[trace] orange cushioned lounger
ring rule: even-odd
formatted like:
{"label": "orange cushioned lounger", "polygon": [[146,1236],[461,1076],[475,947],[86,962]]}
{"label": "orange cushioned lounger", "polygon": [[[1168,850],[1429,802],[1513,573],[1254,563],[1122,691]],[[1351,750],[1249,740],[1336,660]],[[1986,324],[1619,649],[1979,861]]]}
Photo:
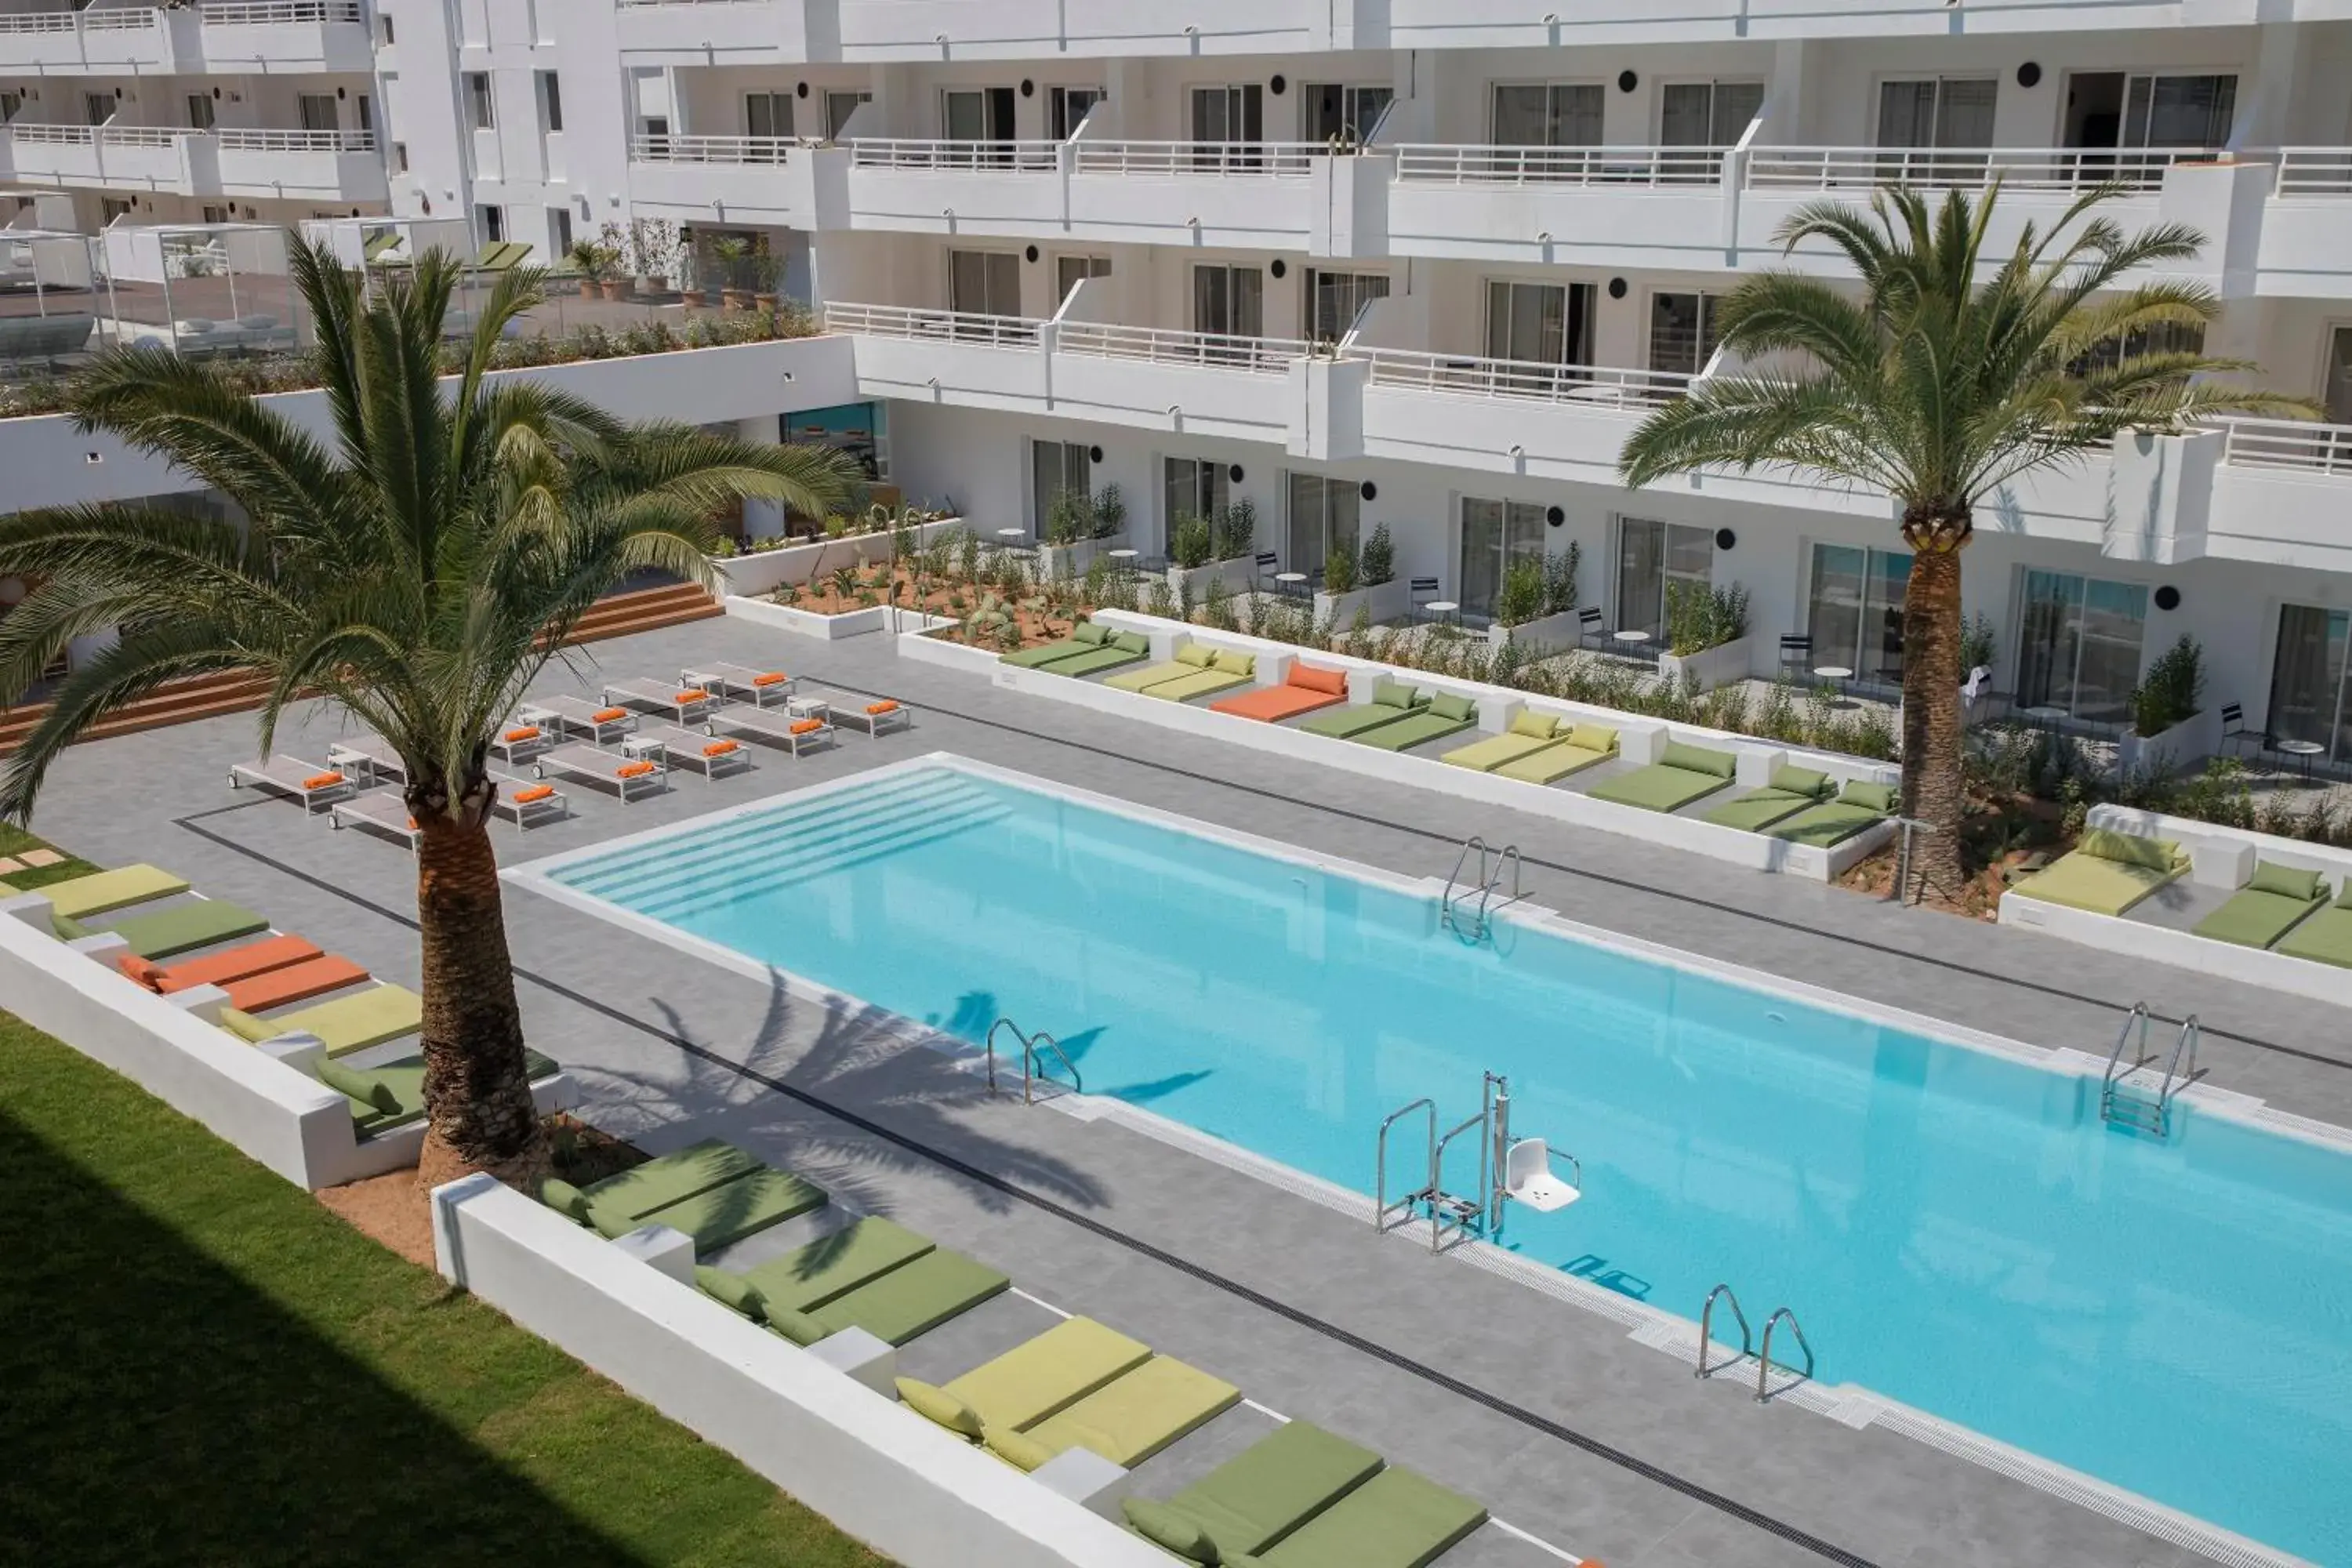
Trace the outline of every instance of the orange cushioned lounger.
{"label": "orange cushioned lounger", "polygon": [[300,1001],[367,980],[370,973],[346,958],[326,955],[228,984],[229,1005],[249,1014]]}
{"label": "orange cushioned lounger", "polygon": [[1209,704],[1214,711],[1267,722],[1276,722],[1346,702],[1348,690],[1346,671],[1295,664],[1282,684],[1252,689]]}
{"label": "orange cushioned lounger", "polygon": [[126,974],[151,989],[167,994],[200,984],[226,985],[321,956],[320,948],[304,938],[281,934],[222,952],[164,967],[128,954],[117,962]]}

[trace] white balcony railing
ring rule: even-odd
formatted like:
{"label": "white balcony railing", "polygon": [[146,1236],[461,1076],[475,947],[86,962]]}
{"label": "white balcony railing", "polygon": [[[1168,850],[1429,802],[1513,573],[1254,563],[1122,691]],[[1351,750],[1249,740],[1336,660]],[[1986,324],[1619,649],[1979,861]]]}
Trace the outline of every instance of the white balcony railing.
{"label": "white balcony railing", "polygon": [[310,131],[223,128],[215,132],[222,152],[307,153],[368,153],[375,151],[376,142],[373,132],[361,130]]}
{"label": "white balcony railing", "polygon": [[1056,170],[1059,143],[1052,141],[982,142],[960,140],[856,139],[848,142],[854,167],[908,170],[992,173],[1051,173]]}
{"label": "white balcony railing", "polygon": [[0,35],[106,31],[129,31],[156,26],[160,13],[154,8],[124,8],[121,9],[46,10],[0,16]]}
{"label": "white balcony railing", "polygon": [[2332,474],[2352,475],[2352,426],[2251,418],[2216,421],[2224,437],[2222,461],[2229,464],[2318,471]]}
{"label": "white balcony railing", "polygon": [[1381,348],[1349,350],[1347,357],[1367,362],[1369,384],[1475,397],[1517,399],[1619,408],[1644,408],[1668,403],[1686,392],[1695,377],[1680,374],[1458,356]]}
{"label": "white balcony railing", "polygon": [[1700,147],[1634,148],[1591,148],[1411,144],[1397,147],[1397,181],[1412,184],[1662,187],[1706,186],[1719,184],[1727,149]]}
{"label": "white balcony railing", "polygon": [[791,151],[801,144],[793,139],[769,137],[639,134],[631,139],[630,160],[640,163],[772,166],[785,164]]}
{"label": "white balcony railing", "polygon": [[1982,187],[1998,175],[2006,190],[2077,192],[2113,183],[2153,190],[2175,164],[2213,163],[2225,155],[2212,149],[1907,149],[1760,147],[1750,150],[1745,181],[1748,189],[1820,190],[1900,184],[1932,187]]}
{"label": "white balcony railing", "polygon": [[2287,148],[2278,151],[2275,194],[2282,196],[2326,195],[2352,195],[2352,148]]}
{"label": "white balcony railing", "polygon": [[1076,172],[1086,174],[1252,176],[1305,175],[1308,171],[1308,158],[1330,153],[1324,143],[1103,141],[1077,141]]}
{"label": "white balcony railing", "polygon": [[21,145],[45,145],[166,147],[184,139],[205,133],[179,128],[107,125],[100,127],[17,122],[6,125],[5,134]]}
{"label": "white balcony railing", "polygon": [[825,306],[826,331],[859,335],[941,342],[988,347],[1034,348],[1041,321],[1021,317],[833,301]]}
{"label": "white balcony railing", "polygon": [[265,26],[356,24],[362,20],[359,0],[208,0],[201,5],[199,15],[205,26]]}
{"label": "white balcony railing", "polygon": [[1305,341],[1253,337],[1156,329],[1107,323],[1074,322],[1061,325],[1055,334],[1055,348],[1062,353],[1197,367],[1202,366],[1262,373],[1286,371],[1289,363],[1307,355],[1310,347]]}

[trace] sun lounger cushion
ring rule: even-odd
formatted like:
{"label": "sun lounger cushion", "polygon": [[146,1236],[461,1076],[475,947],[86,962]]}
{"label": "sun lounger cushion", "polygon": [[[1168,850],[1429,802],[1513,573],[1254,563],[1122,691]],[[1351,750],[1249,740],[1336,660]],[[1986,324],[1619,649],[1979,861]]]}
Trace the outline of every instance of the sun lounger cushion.
{"label": "sun lounger cushion", "polygon": [[1175,650],[1172,662],[1198,668],[1208,668],[1213,664],[1216,651],[1204,645],[1197,643],[1190,643]]}
{"label": "sun lounger cushion", "polygon": [[1689,745],[1682,742],[1669,741],[1664,745],[1658,759],[1659,765],[1698,773],[1709,774],[1727,781],[1734,777],[1737,770],[1737,759],[1734,753]]}
{"label": "sun lounger cushion", "polygon": [[[1002,655],[1002,662],[1018,668],[1034,668],[1090,651],[1100,645],[1099,632],[1092,638],[1075,636],[1050,643]],[[1077,628],[1081,632],[1097,629],[1087,624]]]}
{"label": "sun lounger cushion", "polygon": [[1784,763],[1775,768],[1769,779],[1769,787],[1779,792],[1817,799],[1827,797],[1833,788],[1830,776],[1825,773]]}
{"label": "sun lounger cushion", "polygon": [[221,984],[320,956],[320,951],[308,940],[291,935],[279,935],[217,953],[179,963],[167,968],[131,953],[118,959],[118,966],[130,978],[165,995],[199,984]]}
{"label": "sun lounger cushion", "polygon": [[1210,705],[1214,711],[1265,722],[1274,722],[1339,705],[1345,701],[1344,685],[1338,694],[1302,685],[1294,679],[1276,686],[1261,688],[1224,697]]}
{"label": "sun lounger cushion", "polygon": [[2294,957],[2352,969],[2352,879],[2348,879],[2333,904],[2309,916],[2276,942],[2273,951]]}
{"label": "sun lounger cushion", "polygon": [[1586,722],[1577,722],[1568,738],[1572,743],[1582,749],[1604,754],[1614,754],[1618,749],[1619,731],[1613,727]]}
{"label": "sun lounger cushion", "polygon": [[184,879],[150,865],[137,864],[55,882],[37,889],[49,903],[52,915],[82,920],[141,902],[187,892],[190,885]]}
{"label": "sun lounger cushion", "polygon": [[1432,714],[1452,721],[1474,723],[1477,715],[1475,702],[1467,697],[1451,693],[1435,695],[1429,700],[1428,709]]}
{"label": "sun lounger cushion", "polygon": [[367,970],[344,957],[323,955],[230,983],[226,987],[230,1005],[249,1013],[289,1005],[364,982],[370,977]]}
{"label": "sun lounger cushion", "polygon": [[[422,1119],[425,1110],[423,1089],[425,1064],[421,1055],[411,1054],[362,1069],[329,1059],[319,1061],[316,1071],[320,1081],[343,1091],[352,1100],[356,1130],[365,1137]],[[560,1072],[560,1064],[536,1051],[525,1050],[526,1075],[534,1084]]]}
{"label": "sun lounger cushion", "polygon": [[1023,1433],[1049,1458],[1071,1447],[1083,1447],[1129,1469],[1238,1402],[1238,1388],[1170,1356],[1155,1356]]}
{"label": "sun lounger cushion", "polygon": [[1286,683],[1303,689],[1326,695],[1344,697],[1348,689],[1348,679],[1346,670],[1310,666],[1303,663],[1295,663],[1286,677]]}
{"label": "sun lounger cushion", "polygon": [[945,1390],[909,1377],[895,1378],[895,1387],[901,1400],[910,1408],[937,1424],[975,1443],[981,1441],[986,1427],[979,1414],[968,1404]]}
{"label": "sun lounger cushion", "polygon": [[1427,705],[1428,700],[1412,686],[1383,677],[1375,682],[1372,702],[1380,706],[1402,710],[1421,708]]}
{"label": "sun lounger cushion", "polygon": [[[2185,872],[2188,859],[2174,843],[2096,829],[2084,834],[2077,848],[2012,889],[2011,896],[2024,896],[2098,913],[2119,915]],[[2170,858],[2168,861],[2154,853],[2158,848]]]}
{"label": "sun lounger cushion", "polygon": [[1892,804],[1881,805],[1895,787],[1858,782],[1849,782],[1838,799],[1815,805],[1770,826],[1769,836],[1816,847],[1830,847],[1885,819],[1892,810]]}
{"label": "sun lounger cushion", "polygon": [[1164,1508],[1194,1522],[1223,1556],[1261,1553],[1381,1471],[1382,1462],[1378,1454],[1306,1422],[1294,1419],[1170,1499]]}
{"label": "sun lounger cushion", "polygon": [[1450,765],[1480,772],[1495,770],[1504,763],[1549,748],[1556,742],[1516,730],[1503,734],[1492,736],[1442,754],[1440,761]]}
{"label": "sun lounger cushion", "polygon": [[411,1033],[422,1026],[421,997],[397,985],[385,984],[264,1020],[231,1006],[221,1009],[221,1024],[244,1038],[257,1042],[292,1032],[307,1032],[320,1038],[330,1056],[339,1056]]}
{"label": "sun lounger cushion", "polygon": [[1421,1568],[1482,1525],[1488,1516],[1483,1506],[1411,1470],[1391,1466],[1259,1555],[1266,1568]]}
{"label": "sun lounger cushion", "polygon": [[732,1181],[648,1212],[630,1215],[625,1206],[590,1202],[590,1225],[610,1239],[647,1225],[664,1225],[693,1238],[698,1252],[717,1250],[768,1227],[824,1206],[828,1200],[823,1190],[795,1174],[764,1167]]}
{"label": "sun lounger cushion", "polygon": [[[1683,767],[1667,759],[1603,782],[1589,791],[1593,798],[1667,814],[1725,787],[1731,773]],[[1697,751],[1669,742],[1665,752]],[[1727,763],[1729,754],[1699,752],[1700,756],[1722,756]]]}
{"label": "sun lounger cushion", "polygon": [[2196,935],[2243,946],[2267,949],[2327,900],[2329,889],[2319,873],[2258,861],[2247,885],[2191,928]]}
{"label": "sun lounger cushion", "polygon": [[1529,710],[1523,710],[1514,717],[1507,728],[1508,734],[1549,742],[1556,737],[1559,727],[1559,721],[1554,716]]}
{"label": "sun lounger cushion", "polygon": [[960,1253],[938,1247],[820,1307],[808,1316],[826,1333],[855,1326],[895,1346],[904,1343],[1009,1289],[1007,1276]]}
{"label": "sun lounger cushion", "polygon": [[2287,867],[2268,861],[2258,860],[2246,884],[2246,889],[2273,894],[2303,901],[2326,901],[2330,890],[2319,871]]}
{"label": "sun lounger cushion", "polygon": [[1122,1510],[1130,1527],[1146,1540],[1185,1561],[1204,1564],[1215,1564],[1223,1560],[1220,1549],[1196,1522],[1171,1506],[1146,1499],[1129,1498],[1121,1500]]}
{"label": "sun lounger cushion", "polygon": [[1390,752],[1400,752],[1469,730],[1473,725],[1469,717],[1449,717],[1439,712],[1433,701],[1428,709],[1404,716],[1391,724],[1381,725],[1349,738],[1358,742]]}
{"label": "sun lounger cushion", "polygon": [[624,1208],[640,1215],[764,1168],[761,1159],[719,1138],[710,1137],[592,1184],[573,1205],[558,1204],[577,1220],[587,1223],[586,1204],[593,1201]]}
{"label": "sun lounger cushion", "polygon": [[1135,663],[1147,655],[1129,650],[1114,642],[1089,648],[1079,649],[1037,667],[1052,674],[1078,678]]}
{"label": "sun lounger cushion", "polygon": [[1183,677],[1156,684],[1145,689],[1142,694],[1152,699],[1181,702],[1248,684],[1250,677],[1213,668],[1193,670]]}
{"label": "sun lounger cushion", "polygon": [[886,1218],[868,1215],[839,1230],[761,1264],[746,1276],[765,1306],[806,1313],[934,1249],[934,1242]]}
{"label": "sun lounger cushion", "polygon": [[1220,649],[1213,654],[1211,668],[1230,674],[1244,678],[1255,678],[1255,656],[1233,650]]}
{"label": "sun lounger cushion", "polygon": [[[137,957],[153,960],[255,934],[269,929],[267,918],[223,900],[201,900],[119,921],[110,928],[112,934],[121,936]],[[73,924],[77,935],[94,934],[77,921]]]}
{"label": "sun lounger cushion", "polygon": [[1353,739],[1377,728],[1402,721],[1409,715],[1409,710],[1387,704],[1374,702],[1360,705],[1338,708],[1310,717],[1297,727],[1303,731],[1334,739]]}
{"label": "sun lounger cushion", "polygon": [[1590,750],[1571,740],[1559,742],[1493,768],[1495,775],[1544,785],[1610,760],[1614,752]]}
{"label": "sun lounger cushion", "polygon": [[986,1425],[1021,1430],[1034,1426],[1150,1358],[1150,1348],[1088,1318],[1073,1318],[946,1384],[943,1390],[976,1412]]}
{"label": "sun lounger cushion", "polygon": [[1769,787],[1750,791],[1706,813],[1703,819],[1708,823],[1742,831],[1759,832],[1817,804],[1814,795]]}
{"label": "sun lounger cushion", "polygon": [[1156,684],[1194,673],[1199,666],[1193,661],[1171,660],[1150,665],[1141,669],[1129,671],[1109,679],[1104,684],[1114,689],[1136,692],[1140,692]]}

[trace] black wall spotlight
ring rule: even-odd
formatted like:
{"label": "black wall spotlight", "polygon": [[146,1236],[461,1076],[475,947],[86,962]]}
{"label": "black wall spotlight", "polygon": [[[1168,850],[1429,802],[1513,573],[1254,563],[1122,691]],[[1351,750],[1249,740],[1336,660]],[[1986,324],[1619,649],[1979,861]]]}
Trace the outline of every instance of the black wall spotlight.
{"label": "black wall spotlight", "polygon": [[1555,528],[1562,526],[1565,521],[1564,509],[1557,505],[1552,505],[1546,510],[1546,521],[1549,526]]}
{"label": "black wall spotlight", "polygon": [[1627,280],[1621,277],[1611,279],[1607,286],[1607,292],[1612,300],[1622,300],[1626,297],[1628,287]]}
{"label": "black wall spotlight", "polygon": [[1377,487],[1372,481],[1365,480],[1360,486],[1360,496],[1363,501],[1373,501],[1378,496]]}
{"label": "black wall spotlight", "polygon": [[1033,97],[1035,89],[1034,79],[1024,79],[1020,84],[1020,94],[1024,99]]}
{"label": "black wall spotlight", "polygon": [[1024,257],[1027,263],[1035,264],[1040,258],[1039,247],[1034,244],[1027,246],[1024,251]]}
{"label": "black wall spotlight", "polygon": [[1283,75],[1277,72],[1270,79],[1269,86],[1271,93],[1276,96],[1282,96],[1286,90],[1286,78]]}
{"label": "black wall spotlight", "polygon": [[1727,528],[1717,530],[1713,539],[1717,551],[1728,552],[1736,547],[1737,536],[1733,530]]}
{"label": "black wall spotlight", "polygon": [[1639,79],[1636,72],[1631,69],[1621,71],[1616,82],[1621,92],[1629,94],[1634,91],[1638,86]]}
{"label": "black wall spotlight", "polygon": [[339,101],[347,100],[347,90],[345,87],[338,86],[336,95]]}
{"label": "black wall spotlight", "polygon": [[2016,73],[2016,79],[2021,87],[2030,89],[2037,86],[2042,77],[2042,69],[2037,62],[2028,61],[2020,65]]}
{"label": "black wall spotlight", "polygon": [[1270,270],[1273,277],[1278,280],[1284,278],[1286,274],[1286,263],[1282,258],[1275,258],[1270,266]]}
{"label": "black wall spotlight", "polygon": [[796,95],[799,99],[805,100],[810,96],[810,84],[803,80],[798,83],[796,87]]}
{"label": "black wall spotlight", "polygon": [[2159,610],[2169,612],[2178,609],[2181,601],[2181,595],[2177,587],[2168,584],[2157,588],[2153,596],[2155,605]]}
{"label": "black wall spotlight", "polygon": [[1242,465],[1234,464],[1230,466],[1228,472],[1230,483],[1240,484],[1244,480],[1244,470]]}
{"label": "black wall spotlight", "polygon": [[1101,464],[1104,460],[1104,448],[1098,445],[1089,447],[1089,461],[1094,464]]}

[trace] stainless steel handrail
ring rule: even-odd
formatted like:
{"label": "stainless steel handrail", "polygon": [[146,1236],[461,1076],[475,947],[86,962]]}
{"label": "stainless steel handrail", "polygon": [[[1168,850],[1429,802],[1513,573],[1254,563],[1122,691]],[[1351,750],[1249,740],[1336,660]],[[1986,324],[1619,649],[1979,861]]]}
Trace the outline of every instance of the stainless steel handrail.
{"label": "stainless steel handrail", "polygon": [[[2202,1076],[2202,1069],[2196,1065],[2197,1049],[2201,1035],[2201,1026],[2198,1016],[2191,1014],[2184,1022],[2168,1066],[2158,1099],[2159,1109],[2168,1110],[2170,1100]],[[2187,1073],[2181,1076],[2184,1051],[2186,1055]]]}
{"label": "stainless steel handrail", "polygon": [[[1084,1093],[1081,1074],[1053,1036],[1042,1030],[1024,1040],[1024,1103],[1034,1104],[1033,1087],[1033,1068],[1040,1060],[1036,1047],[1042,1041],[1069,1075],[1071,1091]],[[1043,1072],[1037,1072],[1035,1077],[1046,1077]]]}
{"label": "stainless steel handrail", "polygon": [[1727,1282],[1718,1282],[1709,1291],[1703,1306],[1700,1322],[1700,1333],[1695,1378],[1704,1380],[1715,1370],[1707,1365],[1707,1352],[1711,1338],[1711,1313],[1718,1299],[1728,1301],[1741,1331],[1741,1352],[1725,1365],[1735,1364],[1739,1358],[1752,1353],[1753,1342],[1749,1324],[1730,1285]]}
{"label": "stainless steel handrail", "polygon": [[1455,885],[1462,880],[1462,873],[1474,849],[1479,856],[1478,880],[1485,881],[1486,861],[1488,848],[1481,836],[1473,835],[1463,844],[1454,867],[1449,875],[1441,901],[1441,923],[1449,923]]}
{"label": "stainless steel handrail", "polygon": [[1495,874],[1482,893],[1478,911],[1479,926],[1482,936],[1489,927],[1493,895],[1501,883],[1505,868],[1508,867],[1511,873],[1511,893],[1504,901],[1505,907],[1523,898],[1523,858],[1516,843],[1505,846],[1498,855]]}
{"label": "stainless steel handrail", "polygon": [[[2103,1081],[2103,1089],[2110,1092],[2119,1079],[2145,1065],[2149,1058],[2147,1047],[2147,1039],[2150,1020],[2148,1005],[2145,1001],[2136,1003],[2125,1020],[2108,1061]],[[2136,1059],[2130,1068],[2119,1068],[2125,1047],[2130,1040],[2134,1023],[2138,1025],[2138,1047]]]}
{"label": "stainless steel handrail", "polygon": [[1376,1141],[1376,1207],[1374,1220],[1376,1231],[1385,1233],[1389,1213],[1399,1207],[1408,1208],[1431,1190],[1427,1185],[1392,1205],[1386,1198],[1385,1168],[1386,1141],[1394,1123],[1416,1110],[1425,1110],[1427,1118],[1427,1145],[1424,1157],[1433,1161],[1436,1135],[1436,1109],[1432,1099],[1422,1097],[1392,1112],[1381,1122]]}
{"label": "stainless steel handrail", "polygon": [[[1486,1133],[1492,1125],[1491,1107],[1483,1107],[1481,1111],[1444,1134],[1433,1146],[1431,1161],[1430,1180],[1432,1219],[1431,1249],[1433,1254],[1441,1250],[1445,1229],[1446,1196],[1442,1179],[1444,1157],[1447,1146],[1459,1135],[1475,1129]],[[1487,1200],[1483,1190],[1477,1202],[1470,1210],[1483,1225]],[[1457,1208],[1454,1229],[1456,1235],[1467,1234],[1471,1228]],[[1481,1142],[1481,1181],[1485,1180],[1486,1148]]]}
{"label": "stainless steel handrail", "polygon": [[1805,1355],[1804,1370],[1798,1381],[1810,1381],[1813,1374],[1815,1361],[1808,1341],[1793,1310],[1785,1305],[1776,1309],[1768,1319],[1758,1357],[1759,1365],[1757,1402],[1767,1402],[1776,1392],[1783,1392],[1794,1383],[1785,1385],[1782,1390],[1768,1392],[1768,1382],[1771,1363],[1769,1354],[1772,1334],[1776,1325],[1785,1320]]}

